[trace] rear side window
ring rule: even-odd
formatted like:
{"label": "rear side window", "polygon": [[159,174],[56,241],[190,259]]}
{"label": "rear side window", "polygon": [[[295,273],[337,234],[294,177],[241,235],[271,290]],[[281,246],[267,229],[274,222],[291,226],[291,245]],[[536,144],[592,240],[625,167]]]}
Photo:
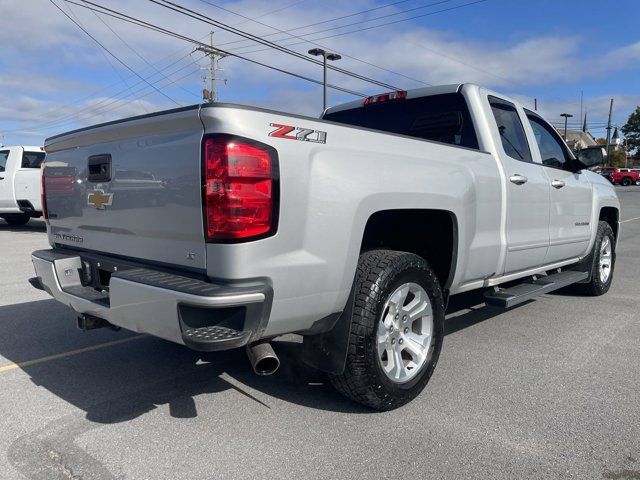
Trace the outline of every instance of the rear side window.
{"label": "rear side window", "polygon": [[21,168],[40,168],[43,161],[45,157],[45,152],[24,152],[23,155]]}
{"label": "rear side window", "polygon": [[0,153],[0,172],[4,172],[6,168],[6,165],[9,154],[9,150],[1,150]]}
{"label": "rear side window", "polygon": [[452,93],[422,97],[411,99],[402,99],[368,105],[361,107],[327,114],[323,118],[327,120],[350,125],[378,130],[475,149],[479,148],[475,129],[464,97],[459,93]]}
{"label": "rear side window", "polygon": [[495,120],[500,136],[503,148],[506,154],[515,159],[532,163],[532,159],[524,129],[517,111],[514,104],[495,97],[489,96],[489,101]]}

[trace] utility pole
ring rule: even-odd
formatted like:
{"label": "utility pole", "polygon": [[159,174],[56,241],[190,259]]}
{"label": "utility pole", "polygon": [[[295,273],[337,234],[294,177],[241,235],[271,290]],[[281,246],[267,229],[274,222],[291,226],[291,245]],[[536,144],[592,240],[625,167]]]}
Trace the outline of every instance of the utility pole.
{"label": "utility pole", "polygon": [[204,83],[203,94],[203,100],[213,103],[217,102],[217,89],[216,82],[222,78],[216,78],[216,72],[223,70],[218,67],[218,61],[229,55],[215,48],[214,34],[213,30],[210,34],[210,46],[206,47],[206,46],[197,47],[196,50],[205,53],[210,59],[209,75],[210,83],[210,87],[207,91],[206,84],[206,77],[203,78]]}
{"label": "utility pole", "polygon": [[538,105],[537,98],[534,98],[534,110],[537,111],[538,107],[537,109]]}
{"label": "utility pole", "polygon": [[583,90],[581,90],[580,111],[580,118],[584,117],[583,116],[583,101],[584,99]]}
{"label": "utility pole", "polygon": [[614,99],[612,98],[610,102],[610,106],[607,126],[606,131],[607,129],[606,145],[607,163],[609,163],[608,160],[610,147],[611,129],[611,125],[612,111]]}

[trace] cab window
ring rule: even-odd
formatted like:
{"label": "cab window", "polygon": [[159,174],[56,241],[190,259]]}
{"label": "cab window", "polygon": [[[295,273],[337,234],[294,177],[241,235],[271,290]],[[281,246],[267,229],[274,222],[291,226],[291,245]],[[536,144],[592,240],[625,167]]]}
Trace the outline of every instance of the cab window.
{"label": "cab window", "polygon": [[517,160],[528,162],[532,162],[532,159],[524,129],[517,111],[514,104],[490,95],[489,100],[504,151],[508,156]]}
{"label": "cab window", "polygon": [[543,165],[555,168],[564,168],[569,166],[571,158],[563,142],[553,128],[546,123],[542,118],[530,111],[526,111],[527,117],[533,130],[536,141],[539,148]]}
{"label": "cab window", "polygon": [[6,165],[9,154],[9,150],[4,150],[0,151],[0,172],[4,172],[6,168]]}
{"label": "cab window", "polygon": [[45,157],[45,152],[24,152],[23,154],[21,168],[40,168],[43,161]]}
{"label": "cab window", "polygon": [[476,133],[466,101],[461,93],[449,93],[406,99],[374,103],[362,107],[326,113],[322,119],[349,125],[373,129],[474,149],[479,149]]}

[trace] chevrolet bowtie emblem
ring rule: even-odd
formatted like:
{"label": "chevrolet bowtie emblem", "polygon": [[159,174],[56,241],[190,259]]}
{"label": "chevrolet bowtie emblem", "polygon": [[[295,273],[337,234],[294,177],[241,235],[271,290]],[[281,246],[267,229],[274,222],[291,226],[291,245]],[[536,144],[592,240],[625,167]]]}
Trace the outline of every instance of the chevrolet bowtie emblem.
{"label": "chevrolet bowtie emblem", "polygon": [[102,190],[98,190],[88,194],[87,200],[88,204],[93,206],[97,209],[105,210],[105,206],[112,206],[112,200],[113,194],[109,193],[105,194]]}

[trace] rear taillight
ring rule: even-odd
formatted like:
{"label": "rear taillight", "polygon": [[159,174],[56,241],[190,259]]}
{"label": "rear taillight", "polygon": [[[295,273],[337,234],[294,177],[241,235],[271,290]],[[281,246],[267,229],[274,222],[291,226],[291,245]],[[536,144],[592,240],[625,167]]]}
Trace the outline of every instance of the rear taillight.
{"label": "rear taillight", "polygon": [[275,231],[277,184],[277,162],[275,150],[265,145],[231,137],[218,135],[205,138],[203,149],[203,169],[204,189],[203,198],[205,235],[208,241],[239,241],[258,238],[270,235]]}
{"label": "rear taillight", "polygon": [[45,169],[44,165],[41,169],[41,205],[43,218],[46,220],[48,219],[47,209],[46,202],[45,173]]}

